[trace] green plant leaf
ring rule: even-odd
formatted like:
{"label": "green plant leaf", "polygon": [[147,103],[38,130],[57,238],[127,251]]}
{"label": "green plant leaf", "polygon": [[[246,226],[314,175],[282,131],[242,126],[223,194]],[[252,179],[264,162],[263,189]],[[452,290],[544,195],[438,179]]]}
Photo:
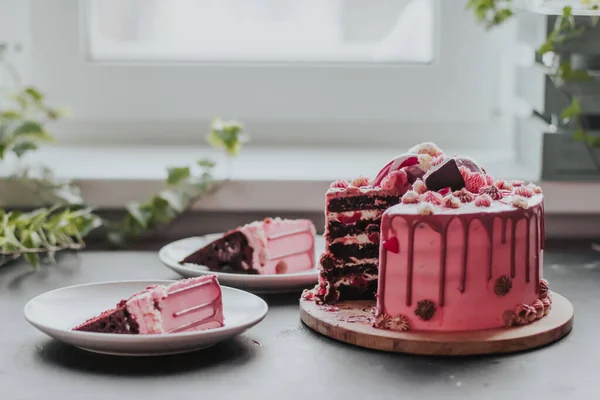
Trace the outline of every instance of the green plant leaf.
{"label": "green plant leaf", "polygon": [[584,131],[580,128],[579,128],[574,131],[574,139],[580,141],[585,141],[586,139],[586,135]]}
{"label": "green plant leaf", "polygon": [[34,253],[24,253],[23,255],[26,260],[32,265],[37,268],[39,268],[40,264],[40,258],[38,254]]}
{"label": "green plant leaf", "polygon": [[571,103],[567,108],[562,111],[561,115],[562,119],[571,119],[576,117],[580,115],[581,111],[578,99],[574,96]]}
{"label": "green plant leaf", "polygon": [[24,134],[30,135],[33,134],[39,134],[44,132],[43,128],[42,127],[38,122],[32,121],[25,121],[14,130],[13,133],[16,136]]}
{"label": "green plant leaf", "polygon": [[26,153],[30,151],[37,150],[39,146],[35,143],[30,141],[24,141],[16,144],[12,147],[12,151],[16,154],[16,156],[20,158]]}
{"label": "green plant leaf", "polygon": [[126,208],[128,212],[135,220],[141,227],[145,228],[148,226],[148,222],[146,214],[143,210],[142,212],[142,207],[137,203],[129,203]]}
{"label": "green plant leaf", "polygon": [[10,120],[14,120],[21,119],[22,117],[21,113],[19,111],[13,110],[5,110],[0,113],[0,118],[3,119]]}
{"label": "green plant leaf", "polygon": [[33,100],[38,103],[43,101],[44,96],[38,90],[33,87],[29,87],[25,88],[24,92]]}
{"label": "green plant leaf", "polygon": [[173,168],[168,168],[168,172],[167,183],[170,185],[176,185],[189,178],[191,174],[189,167],[171,167]]}
{"label": "green plant leaf", "polygon": [[203,168],[212,168],[216,166],[216,163],[213,161],[207,158],[204,158],[197,161],[197,165]]}

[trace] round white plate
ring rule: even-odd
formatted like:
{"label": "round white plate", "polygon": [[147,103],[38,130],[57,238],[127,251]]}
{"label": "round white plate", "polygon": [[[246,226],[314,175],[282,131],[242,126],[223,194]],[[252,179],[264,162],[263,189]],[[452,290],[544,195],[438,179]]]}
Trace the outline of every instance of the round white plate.
{"label": "round white plate", "polygon": [[[257,293],[279,293],[300,291],[306,288],[312,288],[317,283],[318,271],[316,267],[311,270],[301,272],[285,274],[253,275],[211,271],[206,267],[190,264],[182,265],[178,262],[211,241],[216,239],[223,234],[216,233],[202,236],[182,239],[171,243],[163,247],[159,252],[159,258],[166,266],[186,277],[194,277],[211,274],[217,276],[221,284],[235,287]],[[325,239],[321,236],[315,236],[315,259],[317,263],[325,248]]]}
{"label": "round white plate", "polygon": [[113,334],[72,331],[71,329],[86,320],[99,314],[103,311],[114,307],[120,301],[152,284],[169,284],[175,281],[118,281],[77,285],[49,291],[34,298],[27,303],[24,310],[26,320],[41,331],[53,338],[92,352],[117,355],[138,356],[173,354],[203,349],[234,337],[260,322],[267,314],[268,306],[262,299],[250,293],[228,287],[222,287],[224,319],[224,327],[200,331],[164,334],[140,335]]}

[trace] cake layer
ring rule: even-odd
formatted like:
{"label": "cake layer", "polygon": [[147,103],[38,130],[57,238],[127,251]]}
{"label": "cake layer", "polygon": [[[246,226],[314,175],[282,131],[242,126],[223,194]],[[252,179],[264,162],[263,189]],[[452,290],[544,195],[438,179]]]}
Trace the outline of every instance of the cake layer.
{"label": "cake layer", "polygon": [[[464,204],[459,209],[446,209],[438,206],[431,215],[419,215],[415,207],[399,205],[388,210],[382,220],[382,246],[380,250],[380,266],[377,311],[392,316],[402,316],[408,319],[412,330],[452,331],[485,329],[506,326],[505,313],[520,304],[531,305],[540,298],[539,288],[542,277],[543,206],[541,194],[529,199],[526,207],[514,207],[509,197],[488,207],[478,207],[474,203]],[[387,241],[394,242],[394,246],[386,245]]]}
{"label": "cake layer", "polygon": [[320,279],[336,291],[337,295],[336,300],[357,299],[365,299],[372,298],[376,292],[377,284],[377,264],[360,264],[356,265],[346,266],[342,268],[335,268],[328,270],[322,270],[320,273]]}
{"label": "cake layer", "polygon": [[337,259],[345,261],[349,261],[353,259],[374,258],[379,257],[379,244],[370,243],[362,244],[331,243],[327,246],[327,250]]}
{"label": "cake layer", "polygon": [[326,227],[325,238],[329,240],[332,239],[341,238],[346,236],[373,233],[379,234],[380,226],[380,218],[376,219],[361,220],[353,223],[341,223],[337,221],[333,221],[329,220]]}

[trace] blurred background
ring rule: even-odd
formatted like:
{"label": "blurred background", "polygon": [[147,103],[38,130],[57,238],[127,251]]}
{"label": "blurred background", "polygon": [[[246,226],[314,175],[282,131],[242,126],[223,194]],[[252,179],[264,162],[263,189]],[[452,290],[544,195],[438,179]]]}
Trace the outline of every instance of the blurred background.
{"label": "blurred background", "polygon": [[[69,107],[69,115],[48,125],[56,139],[23,157],[4,157],[0,169],[7,178],[23,163],[40,163],[50,167],[59,178],[74,181],[88,204],[110,213],[120,213],[131,201],[141,201],[164,188],[165,169],[209,155],[217,162],[213,174],[230,182],[218,191],[193,204],[193,214],[162,232],[166,235],[182,236],[216,231],[266,215],[311,216],[321,228],[325,190],[333,179],[372,176],[391,158],[420,142],[433,141],[447,153],[471,155],[494,176],[536,182],[545,189],[548,237],[593,239],[600,234],[600,166],[594,136],[598,104],[595,99],[598,41],[595,12],[589,1],[353,0],[0,0],[1,87],[32,85],[53,105]],[[215,117],[241,122],[249,139],[231,165],[224,154],[206,144],[206,136]],[[39,205],[39,195],[5,180],[0,188],[0,203],[7,208]],[[552,79],[566,71],[551,69],[565,61],[587,72],[586,79]],[[563,23],[576,28],[591,25],[573,38],[556,27]],[[542,57],[538,49],[550,40],[556,45]],[[565,4],[573,7],[573,14],[561,18]],[[575,110],[581,126],[573,122]]]}

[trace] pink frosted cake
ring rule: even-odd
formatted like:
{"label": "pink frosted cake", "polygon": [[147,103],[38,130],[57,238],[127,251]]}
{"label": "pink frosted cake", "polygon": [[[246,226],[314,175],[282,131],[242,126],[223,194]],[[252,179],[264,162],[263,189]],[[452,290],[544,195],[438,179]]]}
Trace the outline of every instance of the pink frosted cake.
{"label": "pink frosted cake", "polygon": [[178,281],[168,286],[159,285],[151,286],[125,300],[120,301],[114,309],[108,310],[96,317],[92,318],[72,329],[80,331],[121,334],[149,334],[172,333],[202,330],[217,328],[224,326],[224,321],[221,288],[215,276],[202,276]]}
{"label": "pink frosted cake", "polygon": [[[380,245],[374,277],[377,281],[375,316],[373,324],[376,328],[399,330],[455,331],[478,330],[530,323],[548,314],[551,307],[551,298],[547,282],[542,279],[542,263],[544,236],[543,194],[538,186],[516,181],[495,180],[471,159],[447,156],[430,142],[415,147],[387,164],[375,178],[357,189],[363,192],[382,190],[382,183],[405,170],[405,162],[420,156],[419,166],[424,174],[409,183],[407,190],[399,189],[402,193],[397,203],[382,210],[378,241]],[[305,292],[302,297],[328,303],[345,298],[327,271],[330,267],[323,261],[333,256],[330,245],[321,259],[321,278],[314,290]]]}
{"label": "pink frosted cake", "polygon": [[205,266],[213,271],[249,274],[279,274],[299,272],[315,268],[315,259],[314,244],[316,231],[313,223],[309,220],[297,219],[266,218],[262,221],[256,221],[229,231],[219,238],[199,249],[182,260],[180,264],[192,264]]}

